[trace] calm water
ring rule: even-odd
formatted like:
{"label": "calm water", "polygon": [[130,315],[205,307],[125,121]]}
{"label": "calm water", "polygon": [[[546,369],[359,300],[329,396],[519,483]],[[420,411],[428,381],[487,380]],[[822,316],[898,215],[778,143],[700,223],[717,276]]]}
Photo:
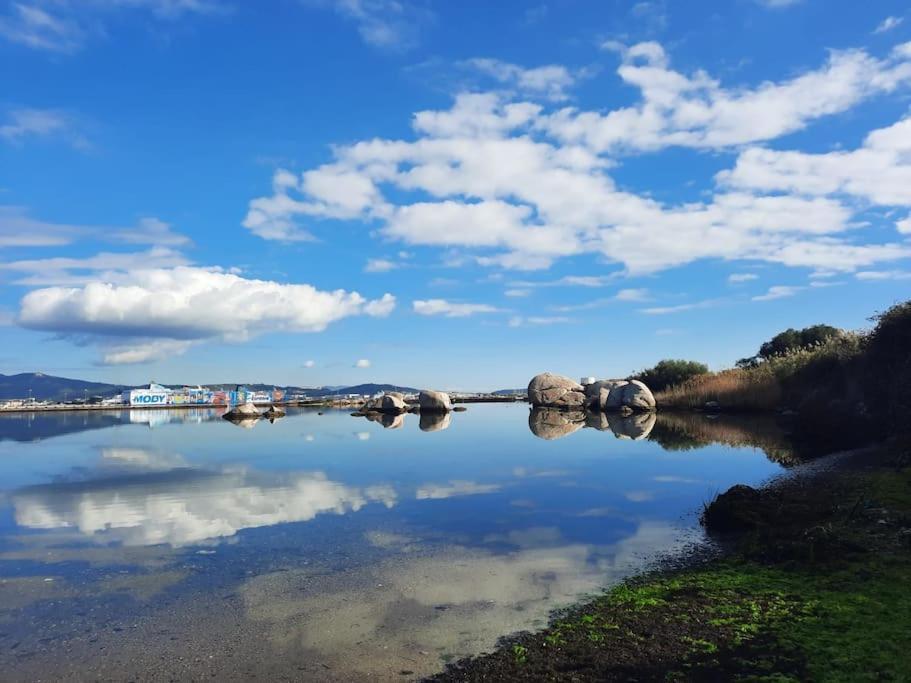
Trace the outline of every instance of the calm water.
{"label": "calm water", "polygon": [[0,670],[4,679],[127,678],[161,679],[194,677],[340,680],[408,680],[439,670],[450,659],[490,649],[500,635],[545,624],[549,612],[640,569],[649,558],[679,548],[699,535],[694,512],[705,499],[737,482],[757,483],[781,470],[761,449],[711,444],[713,424],[705,423],[695,441],[677,427],[658,441],[616,437],[643,437],[653,425],[589,419],[588,429],[551,414],[530,414],[525,404],[476,405],[441,422],[410,416],[383,424],[339,412],[293,411],[283,419],[240,426],[221,420],[214,411],[162,411],[0,416]]}

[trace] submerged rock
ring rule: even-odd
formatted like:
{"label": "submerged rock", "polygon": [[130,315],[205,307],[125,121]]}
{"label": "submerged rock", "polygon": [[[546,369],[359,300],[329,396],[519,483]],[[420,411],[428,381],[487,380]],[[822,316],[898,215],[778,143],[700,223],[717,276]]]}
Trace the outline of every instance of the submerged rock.
{"label": "submerged rock", "polygon": [[421,431],[428,432],[442,431],[449,428],[451,421],[451,413],[447,412],[422,412],[419,419],[419,427]]}
{"label": "submerged rock", "polygon": [[585,389],[579,384],[567,377],[548,373],[543,373],[534,377],[528,385],[528,398],[530,403],[535,406],[572,409],[582,409],[586,403],[586,396]]}
{"label": "submerged rock", "polygon": [[429,390],[422,390],[419,395],[419,402],[421,413],[449,413],[453,408],[450,396],[444,392]]}
{"label": "submerged rock", "polygon": [[263,413],[263,417],[274,421],[274,419],[286,416],[286,412],[283,408],[271,405],[267,411]]}
{"label": "submerged rock", "polygon": [[529,428],[534,435],[545,440],[553,440],[562,438],[582,428],[585,424],[586,416],[583,410],[564,410],[540,407],[535,407],[529,413]]}

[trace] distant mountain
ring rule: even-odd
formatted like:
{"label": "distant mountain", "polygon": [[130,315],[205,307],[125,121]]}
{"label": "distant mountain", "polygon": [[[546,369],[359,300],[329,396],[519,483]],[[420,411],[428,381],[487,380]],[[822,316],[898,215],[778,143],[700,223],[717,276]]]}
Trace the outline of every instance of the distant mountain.
{"label": "distant mountain", "polygon": [[[138,386],[125,386],[52,376],[41,373],[23,373],[14,375],[0,375],[0,400],[32,398],[39,401],[58,401],[97,396],[109,397]],[[372,383],[349,386],[336,385],[313,388],[256,383],[218,383],[202,385],[217,390],[233,390],[236,386],[241,385],[252,391],[270,391],[274,388],[279,388],[290,394],[302,394],[312,397],[352,394],[373,394],[386,391],[399,391],[405,393],[417,392],[417,389],[389,384],[378,384]],[[170,385],[165,385],[170,388],[179,388],[183,385]]]}
{"label": "distant mountain", "polygon": [[302,392],[312,397],[318,397],[334,395],[357,394],[371,395],[379,392],[396,391],[404,393],[412,393],[420,391],[414,388],[389,384],[382,384],[368,383],[358,385],[343,387],[324,387],[317,389],[303,389]]}
{"label": "distant mountain", "polygon": [[31,397],[37,400],[60,400],[81,398],[85,396],[109,396],[122,392],[123,386],[52,376],[41,373],[22,373],[13,375],[0,375],[0,400]]}
{"label": "distant mountain", "polygon": [[520,389],[503,389],[491,392],[492,395],[502,396],[521,395],[525,395],[528,389],[522,388]]}

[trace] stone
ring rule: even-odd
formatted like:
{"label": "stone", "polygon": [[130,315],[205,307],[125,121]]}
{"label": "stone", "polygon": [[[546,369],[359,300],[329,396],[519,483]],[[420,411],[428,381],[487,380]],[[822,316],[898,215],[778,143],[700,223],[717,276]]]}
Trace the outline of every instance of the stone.
{"label": "stone", "polygon": [[373,410],[386,414],[395,415],[404,413],[409,409],[404,400],[403,394],[396,392],[388,392],[374,402]]}
{"label": "stone", "polygon": [[645,384],[637,380],[631,380],[622,387],[622,405],[636,411],[650,411],[655,409],[656,403],[652,393]]}
{"label": "stone", "polygon": [[271,405],[267,411],[262,415],[268,419],[273,420],[277,418],[283,417],[286,415],[286,411],[282,408],[274,405]]}
{"label": "stone", "polygon": [[236,406],[222,416],[224,419],[235,422],[243,420],[255,420],[261,417],[260,411],[256,407],[251,401],[246,402],[246,403]]}
{"label": "stone", "polygon": [[586,416],[583,410],[564,410],[551,408],[535,407],[529,413],[529,428],[534,435],[545,440],[553,440],[562,438],[580,429],[585,426]]}
{"label": "stone", "polygon": [[429,390],[422,390],[419,395],[419,401],[421,413],[447,413],[452,411],[452,403],[449,395],[444,392]]}
{"label": "stone", "polygon": [[585,391],[588,405],[591,409],[603,411],[607,410],[606,405],[610,390],[617,386],[625,384],[626,380],[598,380],[585,386]]}
{"label": "stone", "polygon": [[624,389],[628,382],[622,380],[615,382],[607,391],[607,395],[601,400],[602,410],[609,411],[619,410],[624,404]]}
{"label": "stone", "polygon": [[422,412],[419,419],[419,427],[421,431],[428,432],[442,431],[449,428],[452,419],[450,412]]}
{"label": "stone", "polygon": [[528,385],[528,400],[534,406],[573,409],[582,409],[586,403],[586,396],[584,388],[579,384],[566,377],[550,373],[543,373],[534,377]]}

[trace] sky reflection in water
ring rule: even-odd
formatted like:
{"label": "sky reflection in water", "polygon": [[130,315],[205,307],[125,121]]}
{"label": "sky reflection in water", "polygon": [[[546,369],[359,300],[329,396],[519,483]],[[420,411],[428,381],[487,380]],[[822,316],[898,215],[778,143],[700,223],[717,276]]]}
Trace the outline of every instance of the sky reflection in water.
{"label": "sky reflection in water", "polygon": [[[695,509],[712,494],[738,482],[757,482],[779,471],[779,467],[754,448],[710,445],[690,450],[667,450],[646,438],[654,426],[651,416],[626,421],[535,411],[523,405],[480,405],[443,419],[406,415],[403,419],[373,422],[341,412],[292,411],[287,417],[243,429],[220,419],[215,411],[161,411],[0,417],[0,614],[8,632],[0,638],[0,662],[12,677],[60,676],[92,666],[102,675],[126,675],[150,656],[158,663],[194,648],[228,648],[237,659],[219,658],[217,675],[243,677],[238,662],[261,672],[296,672],[325,679],[431,673],[450,658],[489,649],[499,635],[543,624],[550,610],[633,572],[649,556],[673,550],[694,535]],[[117,660],[98,654],[104,642],[125,656]]]}

